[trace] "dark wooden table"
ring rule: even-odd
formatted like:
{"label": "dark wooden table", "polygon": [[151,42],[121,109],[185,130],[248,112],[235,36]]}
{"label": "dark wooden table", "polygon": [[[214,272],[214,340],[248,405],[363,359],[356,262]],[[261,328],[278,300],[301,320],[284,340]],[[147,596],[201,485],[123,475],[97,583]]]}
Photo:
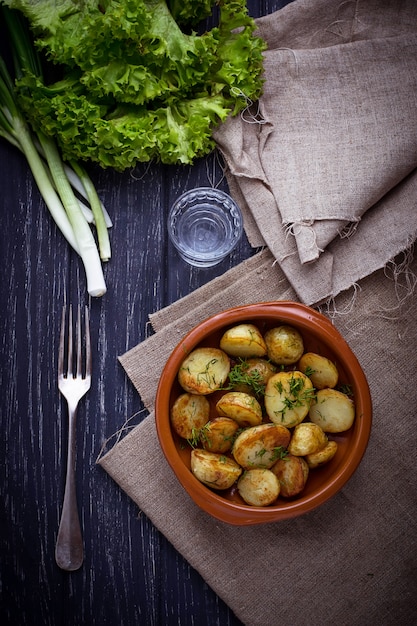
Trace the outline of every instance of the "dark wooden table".
{"label": "dark wooden table", "polygon": [[[71,574],[61,571],[55,563],[54,552],[64,487],[67,432],[66,405],[57,388],[57,350],[61,310],[64,299],[86,301],[84,273],[79,262],[51,220],[22,156],[2,140],[0,144],[1,208],[0,251],[1,355],[1,616],[4,624],[129,626],[134,624],[159,625],[237,626],[238,620],[128,497],[95,462],[104,441],[144,407],[116,357],[149,336],[148,314],[177,300],[254,253],[244,237],[230,258],[211,270],[197,270],[180,261],[167,239],[166,226],[167,211],[172,201],[188,188],[216,185],[228,190],[214,153],[191,167],[174,167],[151,164],[123,174],[91,168],[90,173],[113,220],[111,235],[113,258],[104,268],[109,292],[102,298],[91,300],[91,321],[93,356],[93,381],[91,391],[81,403],[78,416],[77,453],[77,490],[85,547],[85,561],[81,569]],[[283,6],[286,1],[253,1],[247,3],[252,16],[264,15]]]}

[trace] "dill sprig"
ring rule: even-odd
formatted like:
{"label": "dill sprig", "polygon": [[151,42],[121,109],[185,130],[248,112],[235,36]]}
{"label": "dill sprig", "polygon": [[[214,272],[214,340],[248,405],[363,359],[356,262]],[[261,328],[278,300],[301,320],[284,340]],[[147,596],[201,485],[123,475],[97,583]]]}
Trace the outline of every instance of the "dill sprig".
{"label": "dill sprig", "polygon": [[244,359],[239,359],[239,362],[235,364],[229,373],[229,384],[228,389],[233,389],[243,385],[249,387],[254,392],[256,396],[263,396],[265,393],[265,382],[258,370],[252,369],[249,373],[247,361]]}

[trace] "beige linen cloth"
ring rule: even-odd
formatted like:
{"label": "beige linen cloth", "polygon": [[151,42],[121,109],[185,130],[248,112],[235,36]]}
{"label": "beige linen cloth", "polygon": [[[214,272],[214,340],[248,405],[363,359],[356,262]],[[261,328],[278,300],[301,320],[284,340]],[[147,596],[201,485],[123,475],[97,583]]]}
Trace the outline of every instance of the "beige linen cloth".
{"label": "beige linen cloth", "polygon": [[[229,187],[246,212],[246,228],[254,246],[267,244],[267,248],[190,295],[150,317],[155,333],[119,359],[150,413],[137,427],[124,427],[99,456],[98,462],[247,626],[312,626],[416,625],[417,621],[417,482],[415,469],[417,378],[417,261],[412,259],[412,245],[417,231],[416,122],[416,40],[417,4],[404,0],[331,1],[327,0],[297,0],[280,11],[257,22],[270,47],[266,54],[266,88],[256,120],[246,115],[226,123],[216,139],[229,167]],[[182,336],[200,321],[224,309],[242,304],[283,299],[299,300],[318,306],[330,317],[355,352],[369,380],[374,406],[373,430],[367,452],[352,479],[331,501],[305,516],[274,524],[242,528],[225,525],[201,511],[179,484],[159,448],[153,411],[156,389],[165,361]]]}
{"label": "beige linen cloth", "polygon": [[335,295],[385,264],[414,240],[417,234],[417,6],[415,0],[297,0],[279,11],[258,20],[258,33],[266,40],[264,93],[259,102],[240,116],[228,119],[214,135],[226,162],[229,187],[244,211],[246,232],[253,246],[267,244],[302,301],[311,304]]}
{"label": "beige linen cloth", "polygon": [[357,356],[368,378],[374,403],[374,421],[370,443],[360,466],[343,490],[322,507],[294,520],[254,527],[234,527],[215,520],[198,508],[179,484],[161,451],[157,437],[153,409],[157,384],[166,359],[183,335],[201,320],[223,309],[241,304],[280,299],[297,299],[294,291],[269,251],[265,250],[169,307],[150,317],[156,333],[121,357],[120,361],[151,414],[118,441],[98,462],[234,612],[246,626],[277,626],[281,624],[330,626],[409,625],[417,623],[417,481],[415,468],[417,395],[416,388],[417,361],[416,336],[417,295],[417,263],[401,259],[403,267],[392,264],[361,281],[360,286],[340,294],[330,308],[322,311],[330,316]]}

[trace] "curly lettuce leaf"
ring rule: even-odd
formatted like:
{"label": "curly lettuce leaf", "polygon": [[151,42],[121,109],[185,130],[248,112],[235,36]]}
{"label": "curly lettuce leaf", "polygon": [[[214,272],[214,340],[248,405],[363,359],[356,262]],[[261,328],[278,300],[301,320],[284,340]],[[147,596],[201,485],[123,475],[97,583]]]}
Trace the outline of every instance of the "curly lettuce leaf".
{"label": "curly lettuce leaf", "polygon": [[205,155],[211,151],[215,146],[212,136],[213,125],[225,120],[231,110],[225,104],[225,100],[220,96],[203,96],[203,97],[182,101],[157,111],[157,118],[161,125],[156,133],[158,145],[158,151],[161,156],[161,162],[168,164],[182,163],[187,164],[192,163],[194,159]]}
{"label": "curly lettuce leaf", "polygon": [[49,60],[55,63],[80,68],[83,72],[83,84],[94,94],[101,96],[112,93],[118,100],[140,104],[149,99],[158,98],[173,92],[188,93],[193,86],[205,80],[212,64],[216,62],[216,40],[210,32],[200,36],[184,34],[169,11],[165,0],[110,0],[101,5],[95,0],[76,2],[71,0],[6,0],[7,4],[22,11],[29,20],[39,47],[43,48]]}
{"label": "curly lettuce leaf", "polygon": [[190,2],[185,2],[182,0],[168,0],[167,4],[174,18],[179,24],[190,25],[195,25],[212,14],[214,5],[217,4],[216,0],[193,0]]}
{"label": "curly lettuce leaf", "polygon": [[[69,78],[53,88],[46,88],[37,77],[27,76],[20,83],[22,90],[19,102],[32,123],[40,123],[48,135],[57,136],[63,155],[69,158],[88,159],[105,167],[110,167],[121,171],[138,163],[156,159],[166,164],[191,163],[194,159],[206,154],[214,148],[212,137],[213,125],[226,119],[230,111],[222,96],[202,96],[159,107],[153,110],[133,105],[122,105],[112,111],[105,102],[94,102],[84,93],[79,93],[78,83],[71,84]],[[30,86],[30,96],[24,93]]]}
{"label": "curly lettuce leaf", "polygon": [[236,114],[261,95],[263,82],[262,78],[263,68],[263,52],[265,48],[265,43],[262,39],[252,36],[255,29],[255,21],[248,15],[245,0],[232,0],[224,4],[220,13],[219,36],[219,42],[217,52],[221,61],[219,68],[213,75],[213,82],[227,85],[233,107],[232,114]]}
{"label": "curly lettuce leaf", "polygon": [[[212,130],[228,116],[239,112],[260,95],[262,88],[263,51],[266,44],[254,35],[255,22],[248,14],[245,0],[217,0],[219,7],[219,25],[201,35],[184,33],[168,8],[166,0],[99,0],[31,0],[0,0],[25,13],[37,42],[63,79],[49,85],[28,75],[20,83],[21,102],[33,126],[54,137],[67,157],[94,161],[103,166],[120,170],[135,166],[136,162],[156,159],[166,163],[189,163],[213,150]],[[183,0],[182,5],[192,10],[192,0]]]}

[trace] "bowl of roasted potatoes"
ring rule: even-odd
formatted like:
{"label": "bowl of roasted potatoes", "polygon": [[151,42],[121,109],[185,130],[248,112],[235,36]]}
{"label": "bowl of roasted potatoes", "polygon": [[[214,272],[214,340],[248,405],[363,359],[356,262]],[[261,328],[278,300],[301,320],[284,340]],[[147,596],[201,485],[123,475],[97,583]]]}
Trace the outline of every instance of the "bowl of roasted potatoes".
{"label": "bowl of roasted potatoes", "polygon": [[245,305],[224,311],[201,322],[183,338],[169,356],[162,372],[156,396],[155,413],[158,438],[164,454],[181,485],[198,506],[216,519],[235,525],[248,525],[275,522],[305,514],[322,505],[342,489],[359,465],[367,447],[372,423],[372,402],[366,377],[354,353],[329,319],[310,307],[292,301],[279,301]]}

